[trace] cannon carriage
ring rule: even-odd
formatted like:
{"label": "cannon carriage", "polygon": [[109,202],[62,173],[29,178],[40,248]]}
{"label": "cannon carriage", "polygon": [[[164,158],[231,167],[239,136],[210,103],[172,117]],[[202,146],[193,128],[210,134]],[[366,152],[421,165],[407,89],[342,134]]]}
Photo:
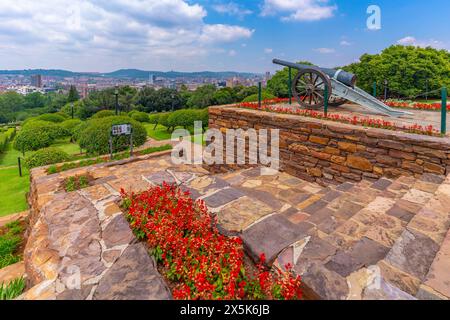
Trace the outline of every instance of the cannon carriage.
{"label": "cannon carriage", "polygon": [[326,68],[322,68],[289,62],[277,59],[274,59],[272,63],[299,70],[292,83],[292,91],[293,95],[302,107],[308,109],[318,109],[324,107],[327,100],[328,105],[337,107],[350,101],[373,111],[393,117],[398,117],[412,113],[393,109],[356,86],[357,77],[353,74],[340,69],[339,70]]}

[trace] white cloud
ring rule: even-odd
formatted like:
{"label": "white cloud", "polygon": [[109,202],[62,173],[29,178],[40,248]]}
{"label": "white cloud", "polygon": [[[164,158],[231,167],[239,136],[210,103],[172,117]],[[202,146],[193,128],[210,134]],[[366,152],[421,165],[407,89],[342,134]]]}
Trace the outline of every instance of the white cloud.
{"label": "white cloud", "polygon": [[350,41],[342,40],[340,43],[341,46],[350,46],[353,44],[349,42]]}
{"label": "white cloud", "polygon": [[0,0],[0,43],[8,45],[11,49],[2,48],[0,52],[2,63],[17,64],[21,61],[24,68],[27,62],[36,65],[40,61],[47,61],[40,66],[49,67],[53,62],[53,67],[71,65],[72,67],[81,66],[98,69],[109,69],[118,67],[120,63],[132,61],[144,62],[148,65],[149,61],[158,66],[158,62],[172,63],[179,60],[207,55],[223,43],[250,38],[254,31],[240,26],[221,24],[207,24],[204,20],[207,14],[206,10],[200,5],[187,0],[47,0],[43,1],[27,0]]}
{"label": "white cloud", "polygon": [[321,54],[328,54],[335,53],[336,51],[335,49],[329,48],[318,48],[313,50]]}
{"label": "white cloud", "polygon": [[263,6],[261,14],[264,16],[269,16],[278,13],[284,14],[281,19],[284,21],[314,21],[321,20],[333,17],[334,13],[337,9],[337,5],[330,5],[328,0],[265,0]]}
{"label": "white cloud", "polygon": [[264,49],[264,51],[266,54],[270,54],[273,53],[273,49],[271,48],[268,48]]}
{"label": "white cloud", "polygon": [[251,37],[254,31],[243,27],[237,26],[233,26],[221,24],[216,24],[212,25],[204,25],[202,33],[200,37],[200,41],[207,43],[220,42],[230,42],[235,41],[241,39],[246,39]]}
{"label": "white cloud", "polygon": [[253,12],[252,11],[242,7],[239,5],[233,2],[228,2],[230,3],[224,3],[213,5],[213,9],[217,12],[222,14],[226,14],[234,16],[236,16],[241,19],[248,15],[252,14]]}
{"label": "white cloud", "polygon": [[419,40],[412,36],[407,36],[397,41],[397,44],[408,46],[425,47],[432,47],[438,49],[446,49],[447,46],[446,46],[444,42],[433,39],[425,40]]}
{"label": "white cloud", "polygon": [[234,50],[230,50],[228,53],[229,56],[233,57],[237,55],[237,52]]}

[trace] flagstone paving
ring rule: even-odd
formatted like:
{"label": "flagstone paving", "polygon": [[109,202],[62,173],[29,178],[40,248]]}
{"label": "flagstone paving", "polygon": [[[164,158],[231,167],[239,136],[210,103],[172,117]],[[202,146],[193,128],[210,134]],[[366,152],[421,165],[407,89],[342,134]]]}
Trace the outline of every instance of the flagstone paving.
{"label": "flagstone paving", "polygon": [[[139,192],[164,182],[177,184],[194,198],[203,200],[217,218],[219,230],[226,235],[238,235],[243,239],[245,250],[256,262],[263,252],[269,266],[282,269],[289,263],[302,278],[306,289],[321,299],[448,299],[450,295],[450,277],[447,270],[450,265],[450,178],[427,174],[420,178],[404,177],[393,180],[383,178],[376,182],[363,181],[325,188],[280,172],[271,172],[266,169],[254,168],[213,175],[200,166],[172,165],[168,153],[150,156],[73,170],[58,174],[47,176],[42,169],[33,170],[30,199],[32,228],[25,253],[25,263],[28,280],[31,288],[22,299],[170,299],[170,293],[156,269],[154,262],[135,239],[117,204],[121,187],[128,192]],[[65,177],[87,173],[94,177],[93,187],[70,193],[62,191],[61,184]],[[82,285],[75,289],[68,286],[73,280],[73,266],[77,266]]]}

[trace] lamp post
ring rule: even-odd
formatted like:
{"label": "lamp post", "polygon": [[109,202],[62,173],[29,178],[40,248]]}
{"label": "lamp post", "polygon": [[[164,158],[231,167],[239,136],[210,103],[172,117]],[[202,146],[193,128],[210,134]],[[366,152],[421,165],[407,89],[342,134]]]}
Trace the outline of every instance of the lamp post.
{"label": "lamp post", "polygon": [[72,102],[71,105],[71,118],[74,119],[74,102]]}
{"label": "lamp post", "polygon": [[118,95],[119,95],[118,86],[116,85],[114,93],[115,97],[115,115],[117,116],[119,112],[119,110]]}
{"label": "lamp post", "polygon": [[173,113],[174,110],[174,103],[175,95],[172,91],[171,96],[171,109]]}

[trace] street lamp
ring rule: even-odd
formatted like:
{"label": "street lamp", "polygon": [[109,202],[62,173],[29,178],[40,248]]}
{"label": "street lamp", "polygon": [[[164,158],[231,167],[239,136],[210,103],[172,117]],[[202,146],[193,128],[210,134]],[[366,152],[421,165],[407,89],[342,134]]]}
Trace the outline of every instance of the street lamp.
{"label": "street lamp", "polygon": [[116,85],[114,93],[115,97],[115,115],[117,116],[119,112],[119,110],[118,95],[119,95],[118,86]]}
{"label": "street lamp", "polygon": [[172,91],[171,98],[172,113],[174,110],[174,103],[175,95]]}

